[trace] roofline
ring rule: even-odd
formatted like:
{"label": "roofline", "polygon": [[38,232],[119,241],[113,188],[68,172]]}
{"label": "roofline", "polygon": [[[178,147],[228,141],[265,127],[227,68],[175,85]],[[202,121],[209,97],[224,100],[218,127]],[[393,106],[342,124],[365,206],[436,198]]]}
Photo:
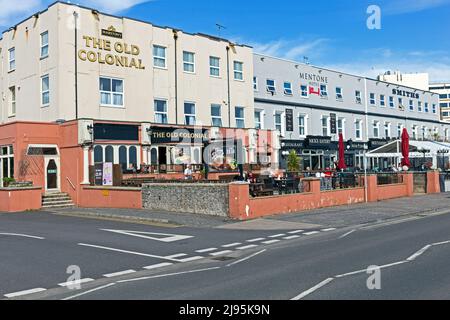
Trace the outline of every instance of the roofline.
{"label": "roofline", "polygon": [[364,76],[361,76],[340,71],[331,69],[324,67],[320,67],[316,65],[308,64],[307,64],[293,60],[282,58],[277,57],[265,54],[254,52],[254,55],[256,55],[269,58],[287,62],[311,67],[324,70],[349,76],[368,80],[383,83],[401,87],[413,90],[421,91],[424,92],[429,93],[432,95],[436,95],[438,94],[429,90],[425,90],[408,86],[393,83]]}
{"label": "roofline", "polygon": [[4,39],[3,38],[3,34],[9,32],[18,26],[22,24],[37,15],[39,15],[47,11],[55,5],[60,4],[68,6],[78,7],[78,8],[97,12],[102,15],[107,16],[114,18],[121,19],[125,19],[146,24],[159,28],[164,29],[171,29],[176,31],[180,31],[187,35],[197,36],[207,38],[214,41],[233,43],[236,46],[251,48],[251,46],[243,44],[235,43],[230,40],[207,34],[201,33],[190,33],[178,28],[167,26],[162,26],[151,23],[151,22],[129,17],[115,15],[103,12],[93,8],[72,3],[67,3],[59,0],[50,4],[44,9],[33,14],[27,18],[12,26],[3,31],[0,40]]}

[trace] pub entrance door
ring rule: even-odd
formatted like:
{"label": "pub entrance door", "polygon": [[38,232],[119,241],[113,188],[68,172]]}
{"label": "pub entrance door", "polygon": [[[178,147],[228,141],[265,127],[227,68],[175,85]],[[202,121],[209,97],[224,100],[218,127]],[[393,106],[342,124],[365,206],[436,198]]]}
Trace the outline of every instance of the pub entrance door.
{"label": "pub entrance door", "polygon": [[59,162],[59,158],[49,157],[45,159],[45,188],[46,192],[59,192],[60,190],[60,177]]}

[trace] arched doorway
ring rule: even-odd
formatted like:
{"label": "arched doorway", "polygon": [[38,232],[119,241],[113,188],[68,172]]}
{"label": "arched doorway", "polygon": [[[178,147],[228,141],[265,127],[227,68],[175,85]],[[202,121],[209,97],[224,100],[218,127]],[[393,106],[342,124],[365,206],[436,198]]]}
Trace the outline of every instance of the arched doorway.
{"label": "arched doorway", "polygon": [[58,182],[59,173],[58,172],[58,166],[55,160],[53,159],[49,159],[46,168],[46,187],[47,191],[55,191],[59,189]]}

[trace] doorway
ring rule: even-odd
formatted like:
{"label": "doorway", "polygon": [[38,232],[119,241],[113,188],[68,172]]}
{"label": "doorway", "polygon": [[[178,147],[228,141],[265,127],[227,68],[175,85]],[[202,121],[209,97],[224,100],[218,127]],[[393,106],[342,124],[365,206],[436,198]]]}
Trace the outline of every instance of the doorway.
{"label": "doorway", "polygon": [[51,192],[56,192],[60,191],[60,180],[59,163],[59,159],[57,158],[47,158],[45,162],[45,166],[46,170],[45,173],[45,181],[46,191]]}

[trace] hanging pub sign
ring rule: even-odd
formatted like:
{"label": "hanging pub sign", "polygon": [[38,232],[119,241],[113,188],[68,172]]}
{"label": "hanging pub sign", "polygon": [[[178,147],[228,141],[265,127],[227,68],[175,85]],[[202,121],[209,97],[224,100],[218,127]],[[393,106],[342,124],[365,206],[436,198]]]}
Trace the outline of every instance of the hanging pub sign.
{"label": "hanging pub sign", "polygon": [[387,144],[388,141],[384,139],[369,139],[369,142],[368,146],[370,150],[373,150],[383,146]]}
{"label": "hanging pub sign", "polygon": [[294,130],[294,121],[293,110],[291,109],[286,109],[286,129],[287,132],[293,132]]}
{"label": "hanging pub sign", "polygon": [[330,116],[330,130],[331,134],[337,134],[337,115],[335,113],[331,113]]}
{"label": "hanging pub sign", "polygon": [[209,140],[209,131],[205,129],[178,128],[173,127],[152,127],[149,133],[151,137],[151,144],[195,144],[203,144]]}
{"label": "hanging pub sign", "polygon": [[305,141],[305,147],[309,149],[314,149],[331,150],[335,150],[337,145],[332,143],[331,137],[317,136],[307,136],[306,140]]}

